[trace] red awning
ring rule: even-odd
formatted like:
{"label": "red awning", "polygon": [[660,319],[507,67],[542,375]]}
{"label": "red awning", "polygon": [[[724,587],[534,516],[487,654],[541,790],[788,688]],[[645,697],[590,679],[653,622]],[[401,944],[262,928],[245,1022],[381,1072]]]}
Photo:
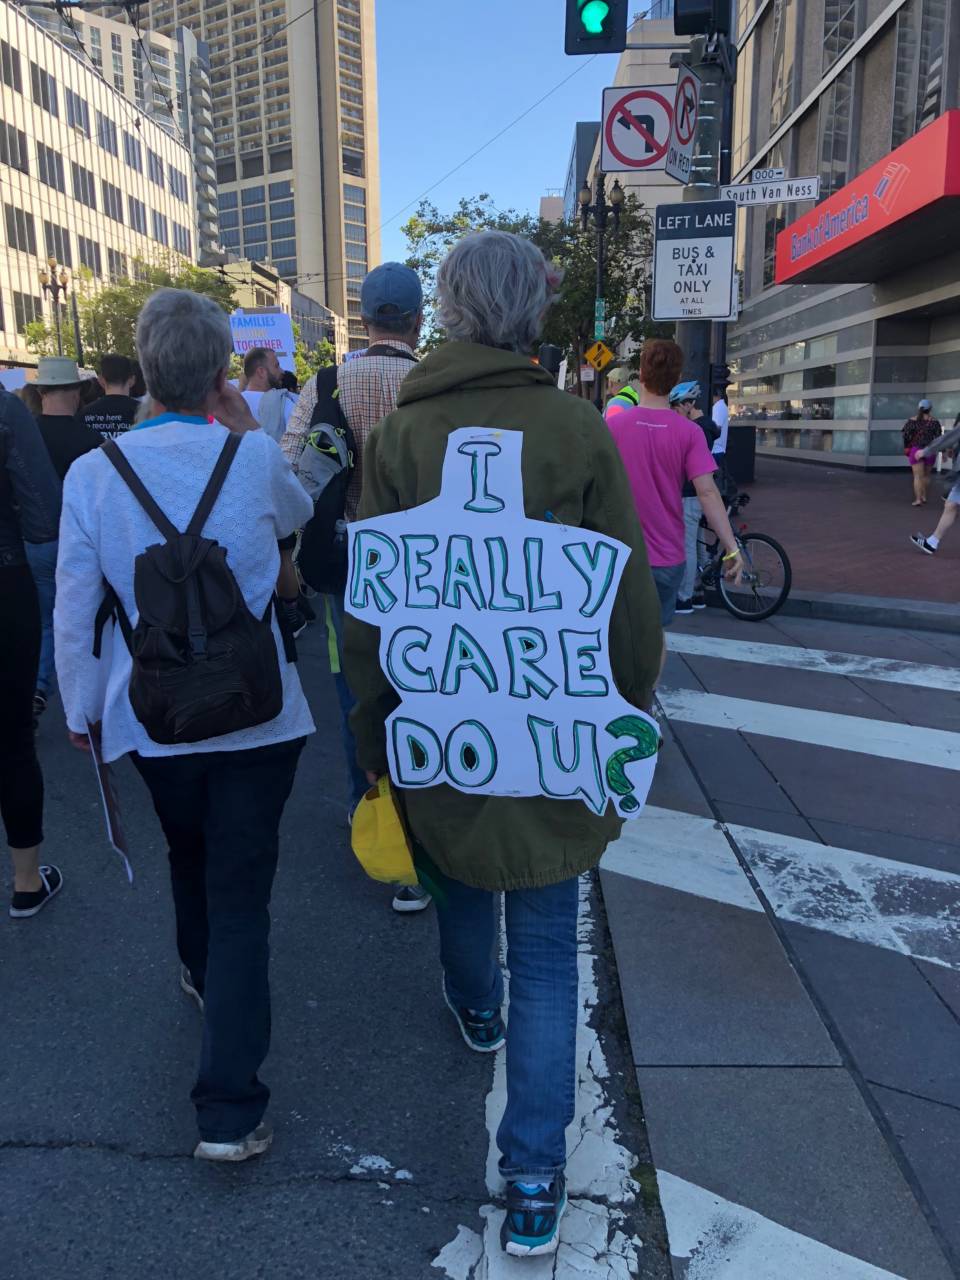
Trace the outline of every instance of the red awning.
{"label": "red awning", "polygon": [[776,239],[776,284],[822,282],[869,283],[957,248],[960,213],[960,109],[944,114],[832,196],[787,227]]}

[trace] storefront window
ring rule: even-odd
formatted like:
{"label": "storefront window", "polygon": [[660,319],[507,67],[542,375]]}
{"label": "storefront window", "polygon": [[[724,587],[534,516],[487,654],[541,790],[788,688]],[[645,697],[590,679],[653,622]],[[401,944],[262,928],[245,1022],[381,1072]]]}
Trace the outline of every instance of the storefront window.
{"label": "storefront window", "polygon": [[850,174],[851,124],[854,66],[851,62],[820,97],[819,119],[821,199],[831,195],[846,184]]}
{"label": "storefront window", "polygon": [[923,356],[902,356],[898,357],[877,357],[874,378],[877,384],[904,382],[923,382],[927,377],[927,359]]}
{"label": "storefront window", "polygon": [[867,432],[863,430],[844,430],[804,428],[759,427],[757,433],[757,448],[762,449],[794,449],[828,453],[865,454],[867,446]]}

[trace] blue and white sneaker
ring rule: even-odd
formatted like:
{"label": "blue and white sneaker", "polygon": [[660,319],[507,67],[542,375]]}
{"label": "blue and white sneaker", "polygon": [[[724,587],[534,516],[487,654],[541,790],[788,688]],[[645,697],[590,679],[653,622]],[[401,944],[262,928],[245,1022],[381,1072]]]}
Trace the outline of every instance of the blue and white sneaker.
{"label": "blue and white sneaker", "polygon": [[444,1000],[456,1019],[464,1041],[472,1050],[482,1053],[496,1052],[506,1044],[506,1030],[500,1008],[485,1010],[477,1010],[454,1005],[448,995],[444,980],[442,986]]}
{"label": "blue and white sneaker", "polygon": [[501,1230],[501,1246],[507,1254],[515,1256],[531,1256],[552,1254],[557,1250],[559,1242],[559,1225],[567,1204],[564,1174],[557,1174],[550,1185],[542,1183],[509,1182],[507,1186],[507,1210]]}

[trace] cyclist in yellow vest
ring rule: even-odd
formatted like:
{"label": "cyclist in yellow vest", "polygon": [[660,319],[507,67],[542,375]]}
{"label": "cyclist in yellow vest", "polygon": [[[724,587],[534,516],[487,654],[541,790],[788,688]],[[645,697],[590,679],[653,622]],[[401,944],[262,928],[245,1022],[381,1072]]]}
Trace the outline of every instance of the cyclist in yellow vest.
{"label": "cyclist in yellow vest", "polygon": [[637,380],[637,372],[624,367],[618,367],[612,371],[608,378],[608,387],[612,393],[604,411],[604,415],[607,419],[625,410],[637,407],[639,403],[639,391],[634,384]]}

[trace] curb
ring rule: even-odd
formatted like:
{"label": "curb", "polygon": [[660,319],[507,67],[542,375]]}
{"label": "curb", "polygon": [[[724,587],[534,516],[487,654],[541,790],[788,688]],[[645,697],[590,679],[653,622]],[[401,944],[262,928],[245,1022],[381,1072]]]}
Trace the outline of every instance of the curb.
{"label": "curb", "polygon": [[[837,593],[792,591],[777,614],[788,616],[893,628],[925,630],[955,634],[960,633],[960,605],[919,600]],[[725,612],[716,592],[710,592],[707,597],[710,607]]]}

